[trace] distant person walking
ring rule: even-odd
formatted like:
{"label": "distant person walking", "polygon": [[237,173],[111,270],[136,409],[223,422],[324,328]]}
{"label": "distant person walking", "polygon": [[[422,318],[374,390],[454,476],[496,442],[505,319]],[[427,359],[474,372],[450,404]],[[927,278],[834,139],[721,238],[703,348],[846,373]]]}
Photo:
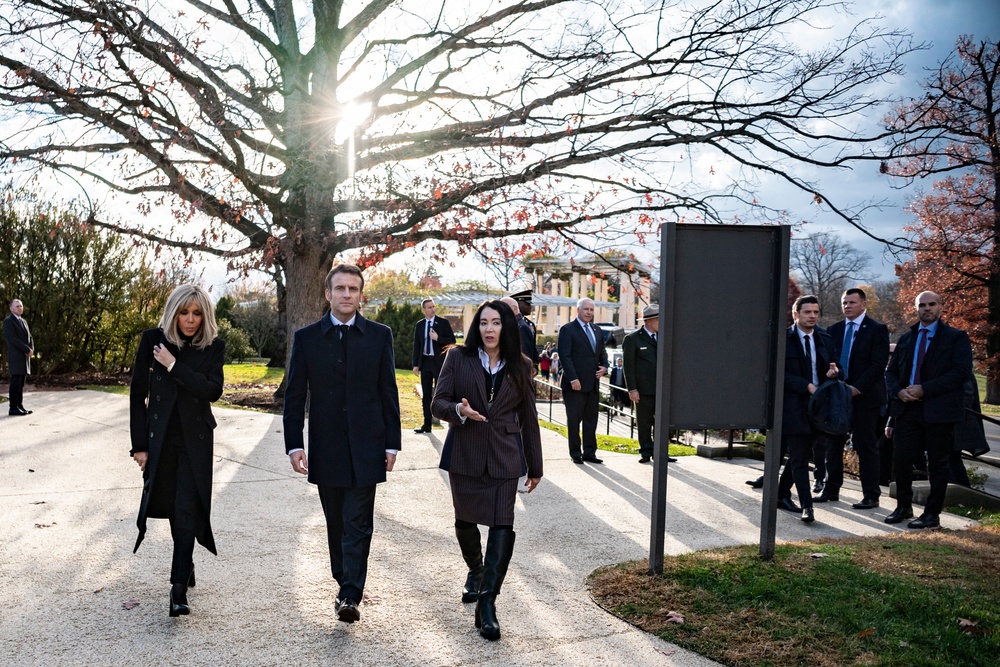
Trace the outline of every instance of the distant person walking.
{"label": "distant person walking", "polygon": [[170,617],[190,614],[186,592],[195,585],[193,554],[196,540],[213,554],[217,553],[210,520],[213,467],[213,430],[216,424],[209,405],[220,398],[223,388],[224,341],[220,340],[211,300],[203,288],[192,285],[180,285],[169,295],[158,328],[143,331],[135,359],[130,390],[130,411],[131,455],[143,473],[144,485],[137,523],[139,533],[133,551],[138,549],[145,536],[147,518],[167,518],[170,523],[173,551],[170,579],[169,612]]}
{"label": "distant person walking", "polygon": [[412,365],[414,374],[420,377],[421,383],[423,415],[423,424],[413,432],[418,433],[430,433],[432,429],[432,419],[431,406],[435,385],[444,360],[444,351],[447,346],[453,345],[456,341],[450,322],[445,318],[436,316],[436,307],[432,298],[423,299],[421,307],[426,317],[416,323],[413,336]]}
{"label": "distant person walking", "polygon": [[24,408],[23,401],[23,393],[27,375],[31,374],[31,357],[34,352],[34,343],[27,323],[23,318],[23,304],[19,299],[13,299],[9,305],[10,313],[3,322],[3,331],[6,344],[8,359],[8,371],[11,377],[9,392],[9,416],[25,416],[33,412]]}
{"label": "distant person walking", "polygon": [[[521,351],[517,322],[511,308],[499,301],[488,301],[479,307],[462,345],[447,352],[433,404],[433,415],[450,423],[439,466],[448,472],[455,512],[455,529],[462,555],[469,569],[462,597],[463,602],[477,601],[475,624],[483,638],[496,641],[501,636],[495,605],[512,556],[515,537],[513,529],[515,500],[520,476],[527,476],[524,490],[530,493],[540,481],[543,466],[539,427],[531,379],[533,370],[530,361]],[[486,551],[483,557],[479,525],[488,526]]]}

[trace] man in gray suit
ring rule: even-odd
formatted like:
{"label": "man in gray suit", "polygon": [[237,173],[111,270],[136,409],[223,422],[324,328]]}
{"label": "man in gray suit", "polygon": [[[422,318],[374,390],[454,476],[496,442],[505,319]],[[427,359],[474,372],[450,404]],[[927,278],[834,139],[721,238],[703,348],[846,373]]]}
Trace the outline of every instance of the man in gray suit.
{"label": "man in gray suit", "polygon": [[8,359],[8,368],[11,378],[9,393],[9,416],[23,416],[31,414],[31,410],[26,410],[23,405],[23,390],[25,385],[26,377],[31,371],[30,361],[34,351],[34,344],[27,322],[22,318],[23,306],[21,300],[15,299],[10,303],[10,315],[4,320],[3,331],[7,349]]}

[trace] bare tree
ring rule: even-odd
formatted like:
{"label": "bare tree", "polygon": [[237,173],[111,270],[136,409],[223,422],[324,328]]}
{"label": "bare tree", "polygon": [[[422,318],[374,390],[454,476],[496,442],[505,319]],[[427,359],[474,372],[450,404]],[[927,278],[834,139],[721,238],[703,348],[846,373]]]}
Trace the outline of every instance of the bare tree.
{"label": "bare tree", "polygon": [[[280,269],[275,275],[288,332],[315,319],[323,304],[322,275],[339,255],[370,266],[390,253],[424,242],[438,261],[478,239],[537,234],[537,251],[563,253],[568,242],[594,250],[655,232],[664,220],[728,221],[725,205],[762,206],[748,186],[756,176],[781,179],[856,226],[863,203],[830,201],[809,178],[817,167],[839,169],[878,158],[883,132],[864,134],[852,120],[879,106],[869,87],[902,72],[901,58],[914,49],[904,34],[862,19],[843,36],[810,51],[790,42],[787,35],[840,8],[823,0],[720,0],[716,2],[553,0],[471,3],[418,0],[175,0],[0,0],[0,99],[7,109],[0,136],[0,161],[5,169],[54,170],[136,200],[141,214],[169,206],[175,216],[165,224],[152,215],[119,221],[95,203],[89,221],[154,242],[229,257],[233,266],[257,263]],[[702,164],[733,174],[722,186],[701,183]]]}
{"label": "bare tree", "polygon": [[793,238],[790,246],[789,266],[798,276],[797,284],[803,294],[813,294],[819,298],[824,322],[835,321],[840,315],[840,301],[843,290],[869,280],[870,256],[845,242],[836,234],[829,232],[818,232],[807,236]]}
{"label": "bare tree", "polygon": [[281,332],[275,292],[272,286],[256,283],[246,283],[231,291],[230,295],[236,302],[230,313],[235,324],[247,334],[258,358],[263,357],[264,350],[278,341]]}
{"label": "bare tree", "polygon": [[986,403],[1000,404],[1000,208],[996,199],[1000,186],[1000,40],[976,41],[966,35],[957,40],[955,50],[922,84],[924,95],[901,105],[886,119],[889,126],[899,131],[891,148],[894,159],[883,165],[883,170],[906,184],[916,179],[935,178],[932,191],[914,200],[908,208],[917,220],[906,228],[915,257],[901,269],[904,298],[911,299],[926,287],[948,297],[948,319],[969,332],[980,368],[986,375]]}

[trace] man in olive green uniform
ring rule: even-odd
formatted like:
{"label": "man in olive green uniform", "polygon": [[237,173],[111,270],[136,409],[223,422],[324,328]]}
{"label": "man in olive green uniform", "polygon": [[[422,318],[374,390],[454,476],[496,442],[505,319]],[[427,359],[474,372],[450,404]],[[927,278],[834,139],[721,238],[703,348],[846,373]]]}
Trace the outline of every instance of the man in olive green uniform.
{"label": "man in olive green uniform", "polygon": [[[657,304],[651,304],[643,309],[643,326],[625,337],[622,343],[625,383],[629,393],[629,398],[633,402],[637,425],[637,436],[640,448],[640,463],[649,463],[654,453],[653,439],[656,401],[657,348],[657,338],[659,319],[659,308]],[[675,461],[671,457],[667,461]]]}

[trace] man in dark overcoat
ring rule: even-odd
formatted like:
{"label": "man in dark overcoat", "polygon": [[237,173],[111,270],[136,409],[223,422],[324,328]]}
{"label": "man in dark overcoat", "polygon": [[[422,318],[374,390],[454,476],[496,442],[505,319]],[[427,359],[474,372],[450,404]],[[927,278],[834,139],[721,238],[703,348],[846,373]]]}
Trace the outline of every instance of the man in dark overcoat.
{"label": "man in dark overcoat", "polygon": [[[777,492],[779,509],[800,513],[803,522],[812,523],[815,518],[813,509],[808,467],[817,433],[808,419],[809,399],[826,379],[836,377],[839,371],[832,359],[832,341],[825,331],[816,326],[820,312],[818,297],[804,294],[793,303],[793,325],[787,330],[782,421],[782,449],[787,452],[787,460],[781,473]],[[795,505],[791,498],[793,484],[797,491],[802,507]]]}
{"label": "man in dark overcoat", "polygon": [[[595,305],[592,299],[584,298],[577,301],[577,318],[560,328],[558,335],[558,355],[563,373],[561,383],[567,418],[569,451],[572,461],[579,464],[586,462],[598,464],[604,462],[596,456],[597,449],[596,432],[599,415],[599,394],[600,378],[607,373],[608,361],[602,331],[593,326]],[[580,428],[581,421],[583,434],[581,442]]]}
{"label": "man in dark overcoat", "polygon": [[8,359],[8,371],[11,377],[9,392],[9,416],[23,416],[31,414],[31,410],[26,410],[23,405],[23,391],[27,375],[31,373],[31,359],[34,349],[34,343],[27,323],[23,318],[23,303],[19,300],[14,298],[9,305],[10,313],[3,322],[3,331],[6,344]]}
{"label": "man in dark overcoat", "polygon": [[447,318],[436,316],[436,306],[432,298],[423,299],[421,306],[425,317],[415,324],[413,337],[412,360],[413,373],[421,379],[423,418],[423,424],[413,432],[418,433],[430,433],[432,429],[431,405],[436,384],[444,359],[444,351],[447,346],[455,344],[456,340],[451,324]]}
{"label": "man in dark overcoat", "polygon": [[900,337],[885,374],[888,393],[892,397],[891,412],[894,421],[893,442],[893,466],[897,488],[896,509],[884,519],[886,523],[896,524],[913,517],[912,502],[913,463],[926,457],[930,486],[930,492],[922,515],[906,524],[908,528],[935,529],[940,527],[939,515],[944,506],[955,427],[965,419],[965,383],[972,375],[972,353],[970,339],[966,332],[949,326],[941,320],[943,305],[940,295],[926,290],[917,296],[915,304],[919,321]]}
{"label": "man in dark overcoat", "polygon": [[[319,321],[295,332],[288,370],[283,419],[285,448],[294,471],[308,475],[309,482],[316,484],[326,518],[332,575],[339,585],[335,608],[340,621],[357,622],[364,592],[373,526],[376,485],[386,481],[387,471],[391,471],[401,444],[400,409],[395,375],[392,332],[387,326],[366,319],[358,312],[364,284],[363,274],[355,265],[339,264],[327,274],[325,294],[332,310]],[[307,395],[309,399],[308,459],[303,436]]]}

